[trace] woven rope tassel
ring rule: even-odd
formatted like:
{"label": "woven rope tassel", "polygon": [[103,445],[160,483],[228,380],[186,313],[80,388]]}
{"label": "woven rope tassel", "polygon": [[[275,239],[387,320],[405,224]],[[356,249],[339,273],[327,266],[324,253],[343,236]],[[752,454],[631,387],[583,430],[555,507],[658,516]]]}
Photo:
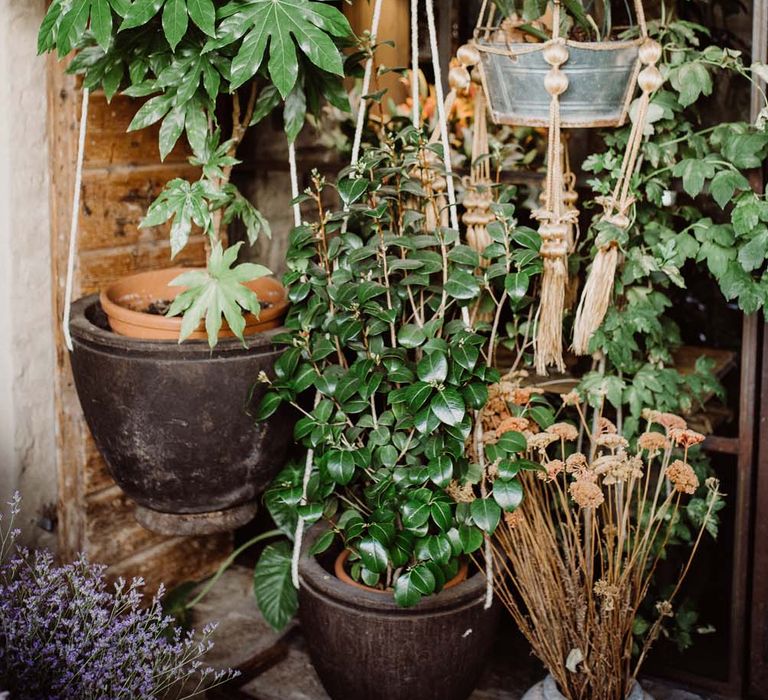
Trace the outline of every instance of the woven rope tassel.
{"label": "woven rope tassel", "polygon": [[[568,78],[560,68],[568,59],[568,50],[564,41],[555,37],[543,51],[544,58],[551,67],[544,79],[545,88],[551,97],[548,145],[548,170],[545,191],[544,208],[534,213],[541,222],[539,230],[542,240],[540,252],[543,262],[535,348],[535,366],[538,374],[546,374],[548,367],[553,366],[559,371],[564,371],[562,322],[565,308],[569,227],[564,210],[564,184],[559,97],[568,89]],[[555,32],[559,19],[559,3],[555,3]]]}
{"label": "woven rope tassel", "polygon": [[[640,60],[646,66],[638,76],[638,83],[642,91],[638,111],[631,130],[621,171],[612,196],[605,203],[605,210],[602,216],[603,220],[625,230],[631,225],[628,212],[633,202],[629,192],[632,178],[634,174],[647,120],[648,108],[652,94],[661,86],[663,79],[656,65],[661,56],[661,48],[657,42],[647,39],[640,49]],[[619,258],[618,243],[610,241],[598,249],[576,313],[572,350],[578,355],[588,354],[590,340],[602,323],[610,305]]]}

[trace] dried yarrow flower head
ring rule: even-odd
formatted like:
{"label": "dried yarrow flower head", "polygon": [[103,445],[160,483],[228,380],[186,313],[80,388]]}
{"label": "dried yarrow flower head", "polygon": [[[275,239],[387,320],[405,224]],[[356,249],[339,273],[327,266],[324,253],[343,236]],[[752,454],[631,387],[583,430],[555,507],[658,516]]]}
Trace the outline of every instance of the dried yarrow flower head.
{"label": "dried yarrow flower head", "polygon": [[459,484],[457,481],[453,480],[446,486],[445,491],[456,503],[470,503],[476,499],[473,489],[471,484],[467,483],[463,484]]}
{"label": "dried yarrow flower head", "polygon": [[524,517],[522,510],[518,509],[511,512],[504,512],[504,518],[505,522],[510,529],[513,529],[519,525],[522,521]]}
{"label": "dried yarrow flower head", "polygon": [[578,392],[573,390],[565,394],[561,394],[560,398],[565,406],[578,406],[581,402],[581,398]]}
{"label": "dried yarrow flower head", "polygon": [[500,435],[508,431],[522,432],[526,431],[530,426],[530,422],[526,418],[514,416],[510,416],[500,422],[495,431]]}
{"label": "dried yarrow flower head", "polygon": [[559,440],[558,436],[549,432],[535,433],[537,434],[527,433],[526,434],[529,449],[535,449],[544,450],[551,444]]}
{"label": "dried yarrow flower head", "polygon": [[652,453],[665,450],[670,446],[670,444],[666,437],[661,433],[653,431],[649,431],[640,435],[638,439],[638,446],[640,449],[647,450]]}
{"label": "dried yarrow flower head", "polygon": [[563,473],[565,468],[565,463],[559,459],[553,459],[543,465],[546,471],[536,471],[538,478],[550,481],[555,480],[559,474]]}
{"label": "dried yarrow flower head", "polygon": [[586,509],[594,509],[602,505],[605,499],[603,492],[599,485],[585,474],[585,475],[578,478],[570,484],[569,489],[570,494],[575,503],[580,507]]}
{"label": "dried yarrow flower head", "polygon": [[618,431],[616,426],[613,422],[608,419],[604,417],[600,417],[597,424],[597,435],[616,434]]}
{"label": "dried yarrow flower head", "polygon": [[547,429],[547,432],[557,435],[561,439],[569,442],[577,440],[579,433],[578,429],[574,426],[568,423],[562,422],[551,424]]}
{"label": "dried yarrow flower head", "polygon": [[681,460],[676,460],[667,467],[666,476],[674,487],[675,490],[681,493],[694,494],[699,485],[699,480],[692,467],[687,463]]}
{"label": "dried yarrow flower head", "polygon": [[701,443],[705,440],[705,435],[689,429],[671,428],[668,432],[670,439],[678,446],[688,448]]}
{"label": "dried yarrow flower head", "polygon": [[626,449],[628,446],[628,441],[622,436],[616,433],[604,433],[599,435],[595,439],[595,444],[599,446],[614,450],[619,449]]}
{"label": "dried yarrow flower head", "polygon": [[665,428],[668,431],[675,428],[682,429],[688,428],[685,420],[679,416],[673,414],[650,409],[644,409],[642,413],[643,418],[648,421],[649,425],[658,424]]}
{"label": "dried yarrow flower head", "polygon": [[616,455],[604,455],[597,458],[593,463],[594,472],[599,475],[603,475],[603,485],[611,485],[628,481],[631,479],[642,478],[643,474],[643,462],[639,457],[629,456],[624,453]]}
{"label": "dried yarrow flower head", "polygon": [[565,463],[565,468],[567,473],[578,473],[585,470],[587,468],[588,462],[587,458],[583,453],[577,452],[567,456]]}

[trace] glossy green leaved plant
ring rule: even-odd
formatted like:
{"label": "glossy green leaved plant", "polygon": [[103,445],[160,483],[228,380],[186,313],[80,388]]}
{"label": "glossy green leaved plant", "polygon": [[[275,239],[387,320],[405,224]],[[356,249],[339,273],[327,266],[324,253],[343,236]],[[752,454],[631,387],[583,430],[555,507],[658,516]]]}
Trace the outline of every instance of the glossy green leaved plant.
{"label": "glossy green leaved plant", "polygon": [[[173,282],[190,286],[169,314],[185,313],[181,341],[204,319],[210,345],[214,347],[223,317],[241,337],[243,324],[236,319],[245,311],[259,312],[258,301],[231,283],[234,278],[243,283],[268,272],[264,267],[235,263],[237,248],[227,248],[226,227],[236,219],[241,222],[251,245],[261,235],[271,235],[267,221],[230,181],[237,150],[247,130],[282,105],[286,136],[294,142],[304,123],[307,112],[317,112],[325,100],[344,110],[350,109],[342,81],[346,66],[356,65],[359,53],[345,59],[342,49],[352,44],[352,31],[343,14],[328,3],[308,0],[239,0],[228,2],[209,0],[53,0],[39,31],[38,52],[56,51],[61,60],[75,52],[67,70],[83,76],[83,85],[92,90],[101,88],[109,101],[118,93],[143,100],[128,130],[135,131],[159,123],[159,152],[163,160],[184,137],[192,152],[190,162],[201,169],[199,180],[173,179],[151,205],[141,226],[156,226],[170,222],[171,256],[175,256],[186,246],[195,226],[208,236],[208,270]],[[225,99],[231,103],[232,124],[225,135],[217,110]]]}
{"label": "glossy green leaved plant", "polygon": [[[316,204],[315,222],[297,228],[291,233],[285,280],[292,305],[286,324],[290,331],[278,338],[288,348],[275,365],[275,378],[261,377],[271,385],[259,408],[259,418],[266,418],[286,402],[301,413],[293,436],[313,453],[306,503],[302,497],[304,463],[288,466],[274,481],[265,499],[278,526],[291,538],[300,515],[308,526],[321,521],[323,530],[310,554],[318,554],[335,543],[350,550],[351,576],[369,586],[391,589],[398,604],[408,606],[439,590],[456,573],[461,559],[474,553],[494,531],[504,511],[515,511],[523,496],[517,471],[536,467],[519,456],[527,447],[524,435],[509,431],[495,444],[484,444],[478,413],[488,400],[488,386],[500,379],[493,365],[497,345],[507,336],[500,319],[510,307],[525,315],[533,300],[528,293],[540,271],[538,233],[516,224],[512,205],[494,204],[497,221],[488,227],[493,242],[484,252],[485,266],[476,251],[460,242],[457,230],[430,226],[429,210],[442,204],[421,182],[425,169],[442,177],[438,147],[430,146],[422,133],[410,126],[400,131],[384,130],[380,145],[366,151],[357,167],[342,173],[336,187],[345,210],[324,208],[326,183],[319,175],[304,196]],[[255,595],[266,618],[277,628],[287,621],[295,608],[296,595],[289,578],[290,548],[282,545],[267,548],[255,570]],[[493,301],[491,314],[468,324],[482,295]],[[461,490],[472,498],[455,498]]]}

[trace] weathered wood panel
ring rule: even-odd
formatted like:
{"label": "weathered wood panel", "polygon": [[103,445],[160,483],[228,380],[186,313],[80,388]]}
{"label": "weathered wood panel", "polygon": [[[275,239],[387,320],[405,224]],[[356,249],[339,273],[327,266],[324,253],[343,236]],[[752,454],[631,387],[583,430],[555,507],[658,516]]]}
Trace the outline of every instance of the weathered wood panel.
{"label": "weathered wood panel", "polygon": [[[126,273],[176,264],[199,265],[204,259],[203,237],[195,235],[184,252],[171,262],[166,225],[143,230],[137,227],[147,207],[166,182],[174,177],[196,177],[197,170],[187,163],[185,149],[179,145],[161,165],[157,147],[157,127],[128,135],[124,133],[139,103],[118,96],[109,104],[98,92],[91,97],[86,148],[74,297],[97,291],[103,286]],[[112,481],[85,425],[74,387],[58,321],[56,397],[59,500],[58,508],[59,548],[61,556],[68,559],[81,550],[93,559],[110,565],[110,575],[143,576],[152,590],[162,581],[168,586],[210,574],[231,550],[231,534],[194,538],[168,538],[146,531],[133,520],[133,505]],[[49,64],[49,136],[51,149],[51,183],[53,304],[57,320],[62,316],[81,93],[74,78],[67,75],[53,59]]]}

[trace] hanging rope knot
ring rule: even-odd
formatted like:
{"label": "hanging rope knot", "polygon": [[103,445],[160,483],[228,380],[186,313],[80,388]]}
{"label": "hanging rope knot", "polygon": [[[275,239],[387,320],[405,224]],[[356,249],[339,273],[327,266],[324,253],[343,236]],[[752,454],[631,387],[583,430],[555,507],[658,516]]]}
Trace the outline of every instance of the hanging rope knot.
{"label": "hanging rope knot", "polygon": [[481,59],[479,50],[472,44],[464,44],[457,50],[457,58],[462,65],[466,67],[471,67],[477,65]]}
{"label": "hanging rope knot", "polygon": [[544,223],[539,228],[539,234],[542,240],[540,251],[540,256],[546,260],[559,259],[564,259],[568,253],[568,246],[567,242],[568,228],[567,224],[563,223]]}
{"label": "hanging rope knot", "polygon": [[639,52],[639,57],[642,63],[646,65],[651,65],[655,64],[660,60],[662,53],[662,48],[659,43],[651,39],[646,39],[640,47]]}
{"label": "hanging rope knot", "polygon": [[655,65],[649,65],[640,72],[638,76],[638,83],[642,91],[647,95],[654,92],[660,88],[664,81],[660,71]]}
{"label": "hanging rope knot", "polygon": [[448,78],[449,86],[459,94],[465,96],[468,92],[472,81],[468,68],[462,65],[450,68]]}
{"label": "hanging rope knot", "polygon": [[549,41],[543,50],[543,57],[548,64],[554,67],[558,67],[564,64],[569,59],[569,52],[564,39],[558,38]]}
{"label": "hanging rope knot", "polygon": [[604,220],[608,223],[618,227],[623,230],[625,230],[629,227],[630,223],[630,218],[625,214],[620,212],[613,214],[604,217]]}

